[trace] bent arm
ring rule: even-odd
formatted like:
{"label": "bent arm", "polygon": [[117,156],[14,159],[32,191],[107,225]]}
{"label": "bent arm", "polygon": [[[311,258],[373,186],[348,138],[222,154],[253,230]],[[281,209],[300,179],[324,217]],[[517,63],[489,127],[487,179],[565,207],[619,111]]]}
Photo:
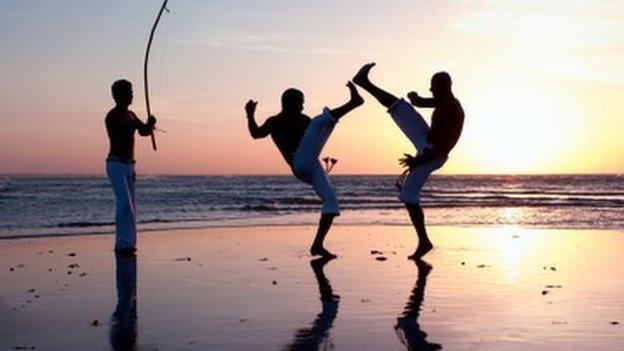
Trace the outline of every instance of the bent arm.
{"label": "bent arm", "polygon": [[446,147],[438,145],[433,145],[433,147],[427,150],[423,153],[415,157],[415,162],[414,166],[428,162],[436,158],[441,157],[445,157],[448,153],[446,149]]}
{"label": "bent arm", "polygon": [[424,98],[420,96],[415,92],[411,92],[407,94],[408,98],[412,104],[413,105],[417,107],[434,108],[439,106],[434,98]]}
{"label": "bent arm", "polygon": [[271,118],[267,119],[262,126],[258,126],[255,120],[254,114],[247,114],[248,124],[248,129],[252,138],[257,139],[263,138],[270,135],[271,129],[270,127],[271,123]]}
{"label": "bent arm", "polygon": [[154,129],[155,122],[153,123],[151,118],[148,119],[148,123],[143,123],[135,114],[134,118],[136,127],[139,135],[143,136],[147,136],[151,135]]}

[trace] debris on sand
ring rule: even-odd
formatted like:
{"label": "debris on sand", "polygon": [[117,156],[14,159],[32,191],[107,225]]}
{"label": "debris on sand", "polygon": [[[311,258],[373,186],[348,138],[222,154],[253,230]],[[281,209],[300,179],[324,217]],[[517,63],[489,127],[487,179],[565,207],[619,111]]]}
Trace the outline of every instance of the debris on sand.
{"label": "debris on sand", "polygon": [[264,257],[257,260],[260,262],[267,262],[269,259],[267,257]]}
{"label": "debris on sand", "polygon": [[378,250],[371,250],[370,253],[372,255],[379,255],[383,254],[383,252]]}
{"label": "debris on sand", "polygon": [[556,267],[552,266],[550,268],[551,271],[555,271],[558,269]]}
{"label": "debris on sand", "polygon": [[71,257],[76,257],[76,253],[72,253],[74,252],[66,254],[66,256]]}
{"label": "debris on sand", "polygon": [[465,264],[464,260],[463,262],[462,260],[461,265],[464,266]]}
{"label": "debris on sand", "polygon": [[18,268],[24,268],[25,266],[25,264],[21,263],[22,264],[18,264],[17,267]]}
{"label": "debris on sand", "polygon": [[546,285],[545,288],[549,289],[562,288],[562,285]]}
{"label": "debris on sand", "polygon": [[14,349],[17,350],[34,350],[37,348],[34,346],[23,346],[19,345],[21,346],[15,346]]}
{"label": "debris on sand", "polygon": [[29,293],[33,293],[37,290],[34,288],[30,288],[30,289],[26,291]]}
{"label": "debris on sand", "polygon": [[67,270],[67,275],[69,275],[73,274],[73,272],[69,270],[68,272]]}
{"label": "debris on sand", "polygon": [[520,238],[520,235],[512,235],[512,238],[515,239]]}
{"label": "debris on sand", "polygon": [[476,268],[484,268],[489,267],[488,265],[484,264],[480,264],[476,266],[478,267]]}
{"label": "debris on sand", "polygon": [[611,321],[610,324],[613,325],[617,325],[620,323],[617,321]]}
{"label": "debris on sand", "polygon": [[386,261],[387,259],[387,258],[383,256],[379,256],[374,258],[378,261]]}
{"label": "debris on sand", "polygon": [[278,270],[278,267],[274,266],[270,266],[272,267],[268,267],[269,270],[274,271]]}
{"label": "debris on sand", "polygon": [[13,266],[12,268],[11,266],[9,269],[10,272],[13,272],[14,270]]}
{"label": "debris on sand", "polygon": [[239,321],[241,323],[246,323],[247,321],[248,320],[244,318],[240,318]]}
{"label": "debris on sand", "polygon": [[78,268],[81,266],[77,263],[71,263],[73,264],[69,264],[68,267],[68,268],[72,269],[70,268]]}
{"label": "debris on sand", "polygon": [[49,252],[50,254],[54,252],[54,250],[48,250],[48,254]]}
{"label": "debris on sand", "polygon": [[276,280],[273,280],[272,283],[272,285],[277,285],[278,284]]}
{"label": "debris on sand", "polygon": [[180,258],[176,258],[175,261],[180,262],[190,262],[192,260],[191,257],[178,257]]}
{"label": "debris on sand", "polygon": [[92,326],[98,326],[100,325],[100,321],[98,319],[94,319],[90,324]]}
{"label": "debris on sand", "polygon": [[370,302],[370,299],[361,299],[360,302],[362,303],[366,303]]}
{"label": "debris on sand", "polygon": [[542,290],[541,294],[544,295],[548,294],[550,292],[547,290]]}
{"label": "debris on sand", "polygon": [[87,276],[85,275],[88,273],[85,272],[83,272],[78,275],[81,277]]}

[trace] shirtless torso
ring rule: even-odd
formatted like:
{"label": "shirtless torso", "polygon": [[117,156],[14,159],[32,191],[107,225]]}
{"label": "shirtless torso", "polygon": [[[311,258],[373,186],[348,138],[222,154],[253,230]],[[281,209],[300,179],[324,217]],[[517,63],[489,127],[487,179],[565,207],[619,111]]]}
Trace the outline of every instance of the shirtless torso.
{"label": "shirtless torso", "polygon": [[149,136],[152,130],[151,126],[140,121],[134,113],[126,108],[116,106],[107,113],[105,121],[110,146],[108,156],[114,156],[126,160],[134,160],[134,136],[137,129],[141,136]]}

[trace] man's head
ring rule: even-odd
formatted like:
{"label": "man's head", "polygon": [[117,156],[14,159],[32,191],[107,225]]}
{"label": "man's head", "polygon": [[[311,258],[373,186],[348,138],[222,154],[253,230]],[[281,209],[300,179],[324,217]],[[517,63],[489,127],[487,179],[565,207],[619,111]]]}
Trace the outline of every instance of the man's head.
{"label": "man's head", "polygon": [[300,113],[303,111],[304,95],[300,90],[294,88],[290,88],[283,92],[281,99],[282,107],[282,112],[293,113]]}
{"label": "man's head", "polygon": [[123,79],[121,79],[114,82],[111,87],[112,96],[115,101],[117,105],[128,106],[132,104],[133,96],[132,85],[130,81]]}
{"label": "man's head", "polygon": [[450,75],[446,72],[442,71],[434,74],[431,79],[431,85],[430,90],[435,98],[442,98],[451,94],[451,89],[452,81]]}

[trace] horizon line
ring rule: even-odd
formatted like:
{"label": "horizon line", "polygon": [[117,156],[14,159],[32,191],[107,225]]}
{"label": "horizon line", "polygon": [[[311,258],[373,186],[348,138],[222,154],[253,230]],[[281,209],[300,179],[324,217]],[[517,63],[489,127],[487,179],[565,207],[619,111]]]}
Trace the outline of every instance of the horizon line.
{"label": "horizon line", "polygon": [[[560,173],[435,173],[431,176],[596,176],[600,175],[605,176],[624,176],[624,172],[564,172]],[[274,177],[283,176],[292,177],[291,173],[149,173],[141,172],[139,176],[177,176],[184,177],[203,176],[226,177]],[[0,177],[23,176],[34,177],[41,176],[77,177],[82,176],[101,176],[106,177],[105,172],[91,173],[93,172],[83,173],[25,172],[16,172],[14,173],[0,173]],[[401,173],[337,173],[331,175],[333,176],[395,176]]]}

